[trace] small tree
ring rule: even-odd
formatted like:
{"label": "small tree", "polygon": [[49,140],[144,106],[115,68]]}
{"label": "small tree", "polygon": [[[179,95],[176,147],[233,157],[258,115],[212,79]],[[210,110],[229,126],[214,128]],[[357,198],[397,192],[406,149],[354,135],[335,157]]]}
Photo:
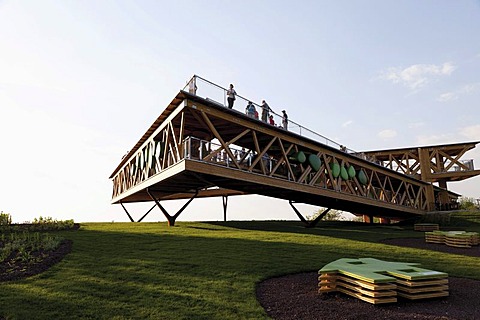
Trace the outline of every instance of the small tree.
{"label": "small tree", "polygon": [[[327,221],[340,221],[345,220],[341,213],[344,212],[339,210],[333,209],[331,209],[322,219],[322,220]],[[313,212],[312,216],[307,216],[308,221],[309,220],[313,220],[323,213],[325,209],[322,208],[317,210]]]}
{"label": "small tree", "polygon": [[463,210],[476,210],[477,208],[475,204],[475,199],[470,197],[461,197],[459,203],[459,208]]}
{"label": "small tree", "polygon": [[12,221],[11,215],[8,213],[4,213],[2,210],[0,213],[0,226],[6,226],[11,225]]}

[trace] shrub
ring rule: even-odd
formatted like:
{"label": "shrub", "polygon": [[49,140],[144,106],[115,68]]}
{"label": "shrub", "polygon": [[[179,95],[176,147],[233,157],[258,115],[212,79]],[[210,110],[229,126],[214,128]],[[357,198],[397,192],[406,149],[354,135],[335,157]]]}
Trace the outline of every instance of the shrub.
{"label": "shrub", "polygon": [[459,203],[459,209],[468,210],[475,210],[477,209],[474,198],[465,197],[461,197]]}
{"label": "shrub", "polygon": [[47,234],[41,234],[38,232],[33,233],[25,232],[13,232],[8,235],[2,234],[0,238],[0,262],[2,262],[9,258],[14,260],[17,259],[24,262],[33,262],[34,257],[32,253],[40,250],[51,251],[59,247],[60,243],[62,242],[62,238],[55,235]]}
{"label": "shrub", "polygon": [[434,223],[438,224],[442,226],[446,226],[450,224],[450,214],[447,212],[434,212],[432,213],[427,213],[421,216],[421,217],[418,222],[425,223]]}
{"label": "shrub", "polygon": [[[331,209],[322,219],[322,221],[342,221],[346,220],[344,216],[342,214],[343,212],[339,210]],[[307,216],[305,217],[309,220],[313,220],[323,213],[325,209],[317,209],[311,216]]]}
{"label": "shrub", "polygon": [[0,213],[0,226],[8,226],[12,224],[12,222],[11,215],[8,213],[4,213],[2,210]]}
{"label": "shrub", "polygon": [[54,219],[51,217],[44,217],[40,216],[39,219],[35,218],[31,225],[31,231],[41,231],[66,230],[73,229],[74,227],[74,221],[73,219],[67,220],[58,220]]}

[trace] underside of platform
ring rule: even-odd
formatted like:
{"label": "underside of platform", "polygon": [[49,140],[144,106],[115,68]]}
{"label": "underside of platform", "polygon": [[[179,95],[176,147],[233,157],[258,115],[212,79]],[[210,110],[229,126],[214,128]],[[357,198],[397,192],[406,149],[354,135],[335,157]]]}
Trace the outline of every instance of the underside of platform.
{"label": "underside of platform", "polygon": [[[167,200],[191,197],[198,190],[200,190],[196,198],[204,197],[238,195],[255,194],[302,203],[346,211],[351,213],[402,219],[406,219],[424,213],[420,210],[407,207],[400,208],[396,205],[371,199],[360,198],[354,195],[346,194],[337,191],[302,185],[295,185],[290,182],[271,177],[266,177],[259,174],[244,173],[220,166],[212,168],[212,165],[192,160],[183,160],[156,177],[152,177],[145,185],[140,184],[117,199],[113,199],[112,203],[123,203],[152,201],[151,193],[157,200]],[[215,189],[204,190],[207,188]]]}

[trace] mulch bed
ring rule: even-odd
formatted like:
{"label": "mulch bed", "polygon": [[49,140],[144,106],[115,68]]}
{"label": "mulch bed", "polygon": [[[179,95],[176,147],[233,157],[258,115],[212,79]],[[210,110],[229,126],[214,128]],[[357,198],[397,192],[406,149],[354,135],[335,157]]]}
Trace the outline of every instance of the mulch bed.
{"label": "mulch bed", "polygon": [[72,240],[63,240],[56,250],[47,252],[42,250],[34,252],[32,252],[32,256],[38,260],[38,262],[28,263],[17,261],[13,264],[7,260],[0,263],[0,282],[16,280],[35,275],[43,272],[62,260],[72,249]]}
{"label": "mulch bed", "polygon": [[[257,285],[257,298],[269,316],[275,319],[326,319],[331,320],[342,319],[367,320],[374,319],[405,320],[409,319],[430,320],[434,319],[453,320],[480,319],[479,299],[480,295],[480,281],[461,278],[449,277],[449,297],[413,301],[399,298],[397,303],[381,305],[373,305],[341,293],[318,294],[318,272],[309,272],[268,279]],[[480,256],[480,247],[466,248],[457,248],[439,244],[426,244],[423,238],[413,239],[390,239],[383,242],[389,244],[413,247],[471,256]]]}

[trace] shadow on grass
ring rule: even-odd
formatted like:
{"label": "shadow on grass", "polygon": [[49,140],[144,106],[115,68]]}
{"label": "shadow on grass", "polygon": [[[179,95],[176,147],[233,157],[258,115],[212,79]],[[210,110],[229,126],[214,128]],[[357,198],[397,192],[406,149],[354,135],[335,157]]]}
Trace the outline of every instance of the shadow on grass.
{"label": "shadow on grass", "polygon": [[[286,226],[284,232],[248,232],[234,227],[215,224],[180,223],[178,227],[170,228],[163,224],[90,224],[74,233],[64,233],[65,237],[73,240],[73,251],[62,262],[43,274],[20,281],[0,284],[0,315],[10,319],[191,319],[259,319],[267,317],[255,297],[255,284],[264,279],[285,274],[317,270],[327,263],[342,257],[370,257],[397,260],[399,256],[410,261],[427,262],[432,259],[439,264],[448,264],[449,260],[439,254],[421,255],[416,249],[396,248],[380,244],[338,239],[321,235],[313,236],[309,233],[286,231],[295,226]],[[476,261],[463,261],[463,273],[478,272],[472,266]]]}
{"label": "shadow on grass", "polygon": [[273,232],[284,232],[289,233],[319,235],[343,239],[371,242],[377,242],[388,238],[409,237],[423,237],[423,233],[413,232],[413,226],[382,225],[378,224],[371,225],[359,222],[345,221],[322,221],[314,228],[306,228],[303,223],[295,221],[228,221],[226,222],[207,222],[212,225],[228,227],[245,230],[251,230]]}

